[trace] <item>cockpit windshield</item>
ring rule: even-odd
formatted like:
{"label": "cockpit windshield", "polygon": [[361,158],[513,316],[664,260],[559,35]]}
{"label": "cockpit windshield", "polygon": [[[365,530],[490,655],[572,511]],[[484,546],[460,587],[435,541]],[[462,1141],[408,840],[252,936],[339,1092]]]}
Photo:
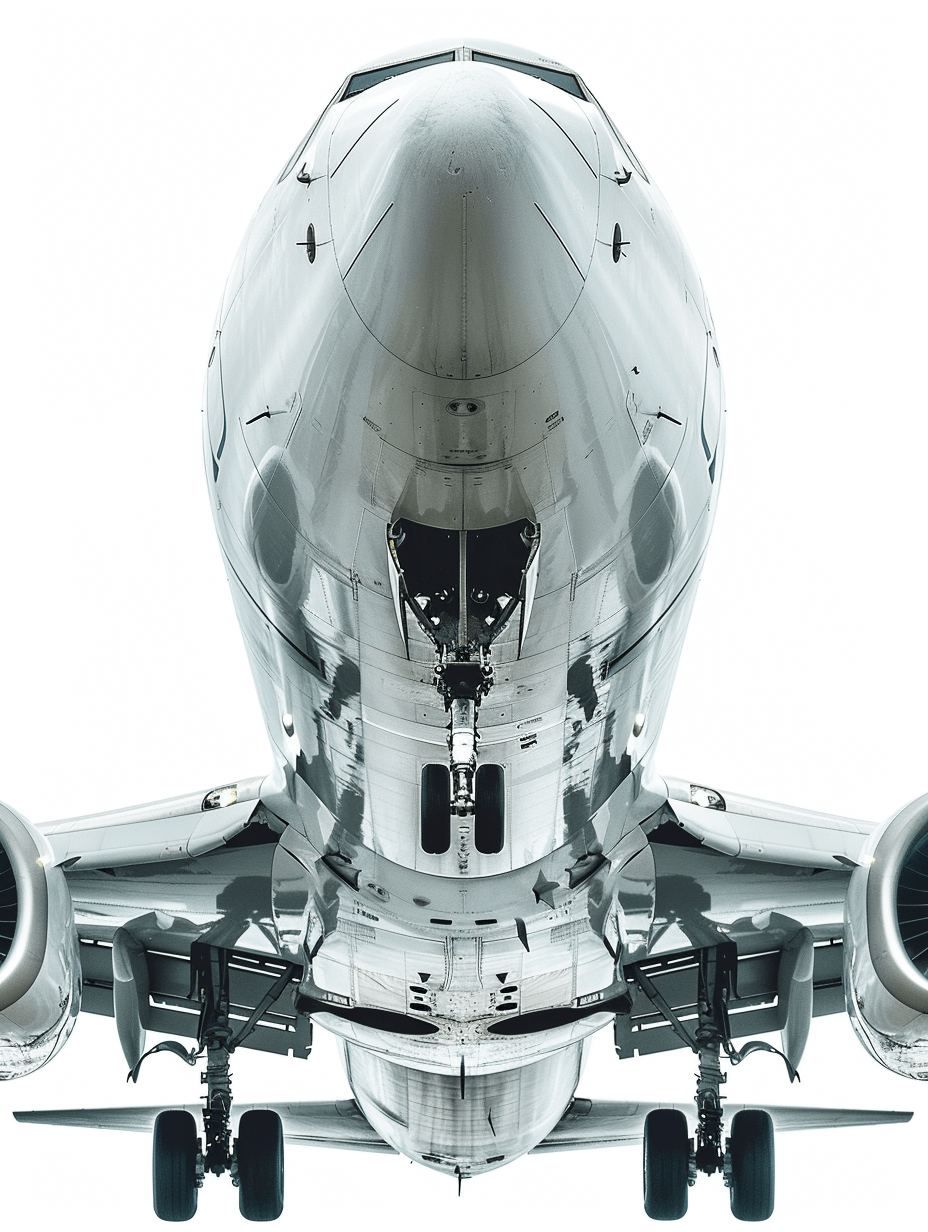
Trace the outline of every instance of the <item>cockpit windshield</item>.
{"label": "cockpit windshield", "polygon": [[487,64],[526,74],[540,79],[565,91],[586,102],[587,96],[575,75],[565,71],[467,48],[444,52],[363,71],[352,75],[341,97],[342,102],[388,79],[423,68],[460,59]]}
{"label": "cockpit windshield", "polygon": [[392,77],[437,64],[454,61],[456,52],[452,50],[447,52],[427,57],[390,65],[356,74],[351,77],[342,98],[347,99]]}
{"label": "cockpit windshield", "polygon": [[586,97],[576,77],[569,73],[534,64],[526,63],[473,50],[470,55],[474,62],[485,63],[531,75],[568,92],[586,102]]}

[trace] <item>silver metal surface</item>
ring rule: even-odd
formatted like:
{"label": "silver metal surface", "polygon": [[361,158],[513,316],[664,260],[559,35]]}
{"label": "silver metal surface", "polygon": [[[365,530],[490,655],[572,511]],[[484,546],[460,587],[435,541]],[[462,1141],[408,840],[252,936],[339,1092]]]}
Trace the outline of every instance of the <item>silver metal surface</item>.
{"label": "silver metal surface", "polygon": [[[356,1104],[293,1106],[290,1139],[399,1152],[460,1178],[497,1167],[531,1150],[608,1144],[640,1136],[639,1106],[572,1104],[586,1038],[614,1020],[621,1055],[676,1046],[642,1006],[640,964],[688,995],[694,951],[726,944],[757,985],[741,1007],[785,1031],[787,1053],[798,1060],[814,1013],[829,1010],[841,984],[831,971],[847,919],[855,974],[886,913],[889,891],[866,891],[866,825],[659,778],[653,762],[714,517],[724,449],[725,399],[712,320],[699,277],[664,200],[580,80],[563,67],[518,49],[495,47],[515,68],[474,60],[472,47],[418,70],[399,62],[366,89],[351,75],[257,210],[226,285],[206,379],[203,449],[215,525],[274,758],[269,776],[149,806],[45,827],[68,882],[94,1012],[113,1013],[127,1060],[140,1056],[148,1028],[196,1034],[188,971],[196,944],[235,956],[234,1015],[248,1023],[271,985],[285,987],[248,1045],[307,1056],[310,1018],[340,1037]],[[424,769],[450,760],[449,842],[424,841]],[[406,579],[427,572],[451,633],[440,639]],[[152,1109],[88,1112],[86,1123],[142,1126]],[[456,694],[435,686],[462,664],[481,671],[480,683]],[[493,803],[482,802],[478,766],[500,767],[503,785]],[[808,1110],[791,1123],[840,1124],[871,1115]],[[422,559],[409,560],[402,525],[428,528]],[[499,545],[522,527],[517,569]],[[469,603],[498,605],[474,633]],[[14,983],[21,959],[11,950],[0,977]],[[490,810],[501,840],[477,839]],[[16,945],[42,948],[39,922]],[[901,858],[886,836],[886,869]]]}
{"label": "silver metal surface", "polygon": [[111,812],[47,823],[39,828],[54,853],[54,863],[72,868],[79,864],[82,869],[119,866],[162,860],[184,859],[210,850],[234,837],[248,826],[256,812],[262,779],[254,778],[207,791]]}
{"label": "silver metal surface", "polygon": [[847,1009],[859,1039],[871,1055],[896,1073],[921,1079],[928,1077],[928,982],[910,959],[903,944],[898,923],[897,895],[902,865],[912,845],[928,829],[928,798],[923,795],[875,830],[861,853],[860,864],[851,877],[845,906],[845,990]]}
{"label": "silver metal surface", "polygon": [[36,829],[11,808],[0,803],[0,854],[7,858],[16,893],[15,921],[11,944],[0,959],[0,1080],[28,1074],[46,1063],[62,1047],[71,1032],[81,1005],[80,961],[71,901],[63,872],[56,867],[50,847]]}
{"label": "silver metal surface", "polygon": [[[692,1106],[654,1103],[575,1099],[547,1136],[532,1149],[533,1153],[640,1145],[646,1114],[657,1108],[677,1107],[693,1120]],[[394,1154],[395,1149],[375,1132],[354,1100],[339,1101],[235,1105],[237,1116],[254,1108],[271,1108],[281,1116],[287,1143]],[[150,1133],[162,1106],[19,1111],[14,1114],[18,1122]],[[904,1123],[912,1119],[910,1111],[834,1109],[767,1105],[777,1131],[850,1127],[880,1124]],[[748,1105],[726,1103],[732,1116]],[[183,1106],[195,1116],[200,1110],[200,1105],[192,1104]]]}
{"label": "silver metal surface", "polygon": [[346,1071],[359,1106],[376,1133],[408,1157],[433,1168],[466,1177],[493,1170],[526,1153],[544,1139],[562,1117],[579,1080],[583,1046],[580,1042],[517,1068],[469,1076],[464,1065],[458,1074],[439,1075],[387,1061],[354,1044],[345,1044]]}

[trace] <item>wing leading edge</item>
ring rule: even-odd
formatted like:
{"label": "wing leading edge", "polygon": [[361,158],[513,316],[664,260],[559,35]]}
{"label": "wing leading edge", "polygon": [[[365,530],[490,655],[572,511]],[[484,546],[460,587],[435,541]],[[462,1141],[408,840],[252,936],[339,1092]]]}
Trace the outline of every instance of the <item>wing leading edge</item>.
{"label": "wing leading edge", "polygon": [[727,855],[757,861],[811,868],[851,868],[857,865],[861,850],[870,835],[878,827],[873,823],[774,803],[734,793],[720,791],[681,779],[665,778],[671,809],[680,828],[707,847]]}

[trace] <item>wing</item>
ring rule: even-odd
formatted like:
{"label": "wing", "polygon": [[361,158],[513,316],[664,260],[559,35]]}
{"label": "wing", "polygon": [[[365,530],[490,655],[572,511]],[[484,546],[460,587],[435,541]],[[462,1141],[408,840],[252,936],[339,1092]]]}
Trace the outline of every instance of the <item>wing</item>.
{"label": "wing", "polygon": [[670,811],[679,828],[706,846],[723,854],[752,860],[818,869],[856,866],[862,845],[876,828],[875,824],[769,802],[734,793],[720,791],[679,779],[666,779]]}
{"label": "wing", "polygon": [[240,834],[255,820],[266,821],[266,815],[258,813],[262,778],[251,778],[242,781],[157,802],[98,814],[41,824],[37,827],[50,844],[57,864],[67,871],[117,867],[165,860],[172,861],[199,855],[224,845]]}
{"label": "wing", "polygon": [[[286,1142],[306,1145],[397,1154],[396,1150],[377,1135],[353,1100],[276,1104],[235,1104],[236,1115],[258,1108],[271,1110],[280,1115]],[[163,1109],[160,1105],[140,1107],[18,1111],[13,1114],[19,1122],[79,1128],[110,1129],[124,1131],[151,1132],[156,1118]],[[183,1106],[199,1121],[204,1108],[201,1103]]]}
{"label": "wing", "polygon": [[726,1001],[732,1038],[782,1031],[784,1052],[794,1066],[801,1057],[813,1016],[843,1012],[843,920],[848,881],[874,826],[866,822],[775,804],[677,779],[667,779],[668,801],[647,826],[653,868],[653,913],[647,922],[646,940],[624,965],[630,996],[630,1011],[616,1016],[615,1038],[618,1055],[628,1057],[693,1045],[701,954],[716,947],[731,969],[726,975]]}
{"label": "wing", "polygon": [[[695,1121],[693,1106],[634,1102],[598,1101],[580,1098],[574,1099],[564,1116],[532,1153],[636,1145],[642,1141],[646,1115],[655,1109],[677,1107],[687,1115],[692,1130]],[[343,1149],[395,1153],[395,1149],[376,1134],[353,1099],[343,1101],[234,1105],[237,1115],[254,1108],[267,1108],[280,1114],[287,1143]],[[141,1107],[18,1111],[13,1114],[19,1122],[70,1127],[150,1132],[161,1106]],[[777,1131],[822,1128],[853,1127],[908,1122],[914,1114],[902,1111],[826,1109],[781,1106],[767,1108]],[[726,1104],[726,1113],[730,1117],[747,1106]],[[198,1119],[202,1112],[202,1104],[185,1106]]]}
{"label": "wing", "polygon": [[[803,1043],[811,1016],[843,1010],[841,923],[848,874],[872,825],[768,803],[677,780],[667,780],[669,799],[649,837],[655,860],[656,908],[644,952],[624,968],[630,980],[631,1012],[616,1019],[616,1047],[622,1057],[686,1046],[664,1008],[686,1022],[696,1002],[697,948],[719,938],[718,928],[737,942],[738,962],[731,1006],[740,1036],[787,1029]],[[40,827],[67,879],[78,927],[85,1010],[116,1017],[127,1058],[138,1057],[146,1029],[195,1039],[201,1005],[195,968],[197,942],[229,950],[234,1019],[247,1024],[287,970],[275,939],[270,901],[271,867],[281,825],[260,804],[261,779],[255,778],[147,805],[48,824]],[[289,986],[261,1010],[244,1046],[305,1057],[311,1045],[310,1024],[293,1012]],[[712,905],[705,910],[673,900],[680,887],[698,884]],[[758,907],[770,917],[773,928],[755,927]],[[729,875],[735,856],[740,875]],[[655,1002],[646,986],[660,993]]]}
{"label": "wing", "polygon": [[261,778],[253,778],[146,805],[45,824],[39,827],[67,881],[77,929],[85,1011],[115,1017],[126,1060],[133,1066],[142,1053],[147,1029],[195,1040],[203,1003],[201,970],[211,946],[228,954],[232,1025],[240,1034],[239,1046],[306,1058],[311,1048],[311,1024],[292,1007],[297,973],[279,951],[271,904],[273,858],[283,826],[260,803]]}

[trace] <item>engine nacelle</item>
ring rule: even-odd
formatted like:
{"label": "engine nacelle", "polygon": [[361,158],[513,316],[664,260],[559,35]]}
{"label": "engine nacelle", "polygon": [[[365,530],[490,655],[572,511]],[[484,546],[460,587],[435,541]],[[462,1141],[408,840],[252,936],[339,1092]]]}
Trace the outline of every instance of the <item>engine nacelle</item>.
{"label": "engine nacelle", "polygon": [[871,1054],[889,1069],[904,1076],[928,1080],[928,794],[911,803],[872,834],[862,854],[861,864],[851,876],[845,907],[845,961],[844,982],[848,1012],[857,1035]]}
{"label": "engine nacelle", "polygon": [[44,837],[19,814],[0,803],[0,1079],[15,1078],[34,1071],[50,1059],[66,1041],[81,1006],[81,972],[78,941],[69,891],[62,870],[54,866],[52,851]]}

